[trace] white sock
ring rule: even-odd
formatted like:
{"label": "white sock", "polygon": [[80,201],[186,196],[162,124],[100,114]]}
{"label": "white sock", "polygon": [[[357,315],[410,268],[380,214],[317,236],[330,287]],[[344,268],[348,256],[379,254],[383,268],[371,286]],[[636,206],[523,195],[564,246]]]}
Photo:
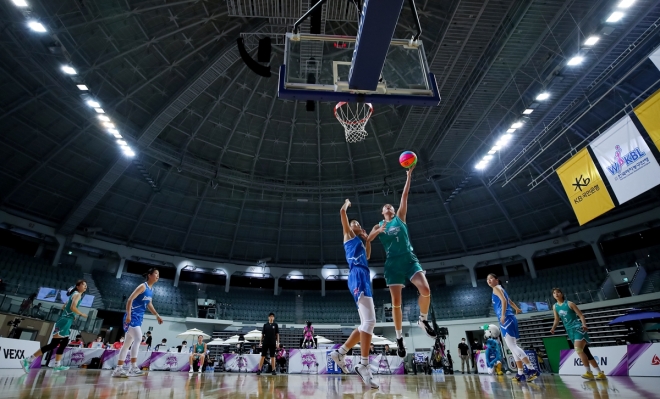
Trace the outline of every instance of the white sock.
{"label": "white sock", "polygon": [[369,361],[368,357],[361,357],[361,364],[365,366],[369,366]]}
{"label": "white sock", "polygon": [[55,363],[55,367],[59,367],[61,363],[61,361],[57,361],[56,359]]}
{"label": "white sock", "polygon": [[33,355],[31,355],[28,359],[29,362],[31,363],[35,361],[36,359],[37,358]]}
{"label": "white sock", "polygon": [[338,352],[342,355],[346,355],[348,351],[348,349],[346,349],[345,345],[342,345],[338,350]]}
{"label": "white sock", "polygon": [[520,375],[524,374],[524,373],[523,369],[519,368],[518,369],[517,373]]}
{"label": "white sock", "polygon": [[427,319],[427,317],[428,313],[420,313],[420,320],[422,321],[426,321]]}
{"label": "white sock", "polygon": [[403,338],[402,337],[402,330],[395,330],[397,339]]}
{"label": "white sock", "polygon": [[535,368],[533,364],[534,363],[529,362],[531,363],[526,364],[526,366],[528,369],[529,370],[535,370]]}
{"label": "white sock", "polygon": [[600,373],[601,371],[599,367],[597,366],[595,366],[594,369],[596,373]]}

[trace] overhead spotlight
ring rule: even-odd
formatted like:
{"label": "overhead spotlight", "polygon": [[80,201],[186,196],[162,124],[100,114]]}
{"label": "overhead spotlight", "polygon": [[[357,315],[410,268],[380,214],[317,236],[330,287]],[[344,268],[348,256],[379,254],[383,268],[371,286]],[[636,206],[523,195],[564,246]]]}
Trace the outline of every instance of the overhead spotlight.
{"label": "overhead spotlight", "polygon": [[110,134],[114,135],[112,136],[118,139],[122,139],[123,138],[119,132],[115,130],[115,131]]}
{"label": "overhead spotlight", "polygon": [[110,120],[110,118],[104,115],[97,115],[98,119],[105,122],[109,122]]}
{"label": "overhead spotlight", "polygon": [[27,24],[30,29],[36,32],[43,33],[47,32],[46,28],[40,23],[36,21],[29,21],[28,24]]}
{"label": "overhead spotlight", "polygon": [[635,0],[622,0],[621,2],[617,4],[617,8],[621,8],[625,9],[630,7],[631,6],[635,3]]}
{"label": "overhead spotlight", "polygon": [[497,150],[493,148],[493,149],[490,150],[487,154],[491,155],[496,153]]}
{"label": "overhead spotlight", "polygon": [[124,154],[129,157],[133,157],[135,156],[135,152],[134,154],[133,150],[128,147],[122,147]]}
{"label": "overhead spotlight", "polygon": [[548,99],[550,96],[551,95],[547,92],[544,92],[537,95],[536,100],[541,101]]}
{"label": "overhead spotlight", "polygon": [[593,35],[588,38],[587,39],[584,44],[586,46],[592,46],[598,42],[600,38],[598,37],[600,36]]}
{"label": "overhead spotlight", "polygon": [[607,18],[606,22],[610,23],[614,23],[620,21],[623,17],[625,15],[623,12],[615,11]]}
{"label": "overhead spotlight", "polygon": [[534,112],[534,109],[528,109],[530,108],[526,109],[523,112],[524,115],[528,115]]}
{"label": "overhead spotlight", "polygon": [[580,56],[575,56],[569,60],[567,64],[567,65],[571,66],[575,66],[580,64],[584,61],[584,57]]}
{"label": "overhead spotlight", "polygon": [[87,86],[80,84],[82,85],[77,85],[77,88],[82,91],[87,91],[89,90]]}
{"label": "overhead spotlight", "polygon": [[112,134],[119,134],[118,130],[114,129],[108,129],[108,132]]}
{"label": "overhead spotlight", "polygon": [[475,164],[475,168],[479,170],[483,170],[486,166],[486,165],[487,164],[482,161],[480,162],[476,165]]}
{"label": "overhead spotlight", "polygon": [[103,125],[108,128],[113,129],[117,128],[116,127],[113,123],[108,122],[104,122]]}
{"label": "overhead spotlight", "polygon": [[64,65],[66,66],[62,66],[61,69],[64,73],[71,75],[77,75],[77,72],[73,67]]}
{"label": "overhead spotlight", "polygon": [[[489,155],[493,155],[491,153],[491,150],[493,154],[494,153],[502,148],[502,146],[501,144],[495,144],[488,153]],[[499,141],[497,142],[499,143]]]}
{"label": "overhead spotlight", "polygon": [[101,108],[95,108],[95,111],[100,114],[104,114],[106,112]]}
{"label": "overhead spotlight", "polygon": [[117,144],[119,144],[121,146],[127,146],[127,142],[124,140],[117,140]]}
{"label": "overhead spotlight", "polygon": [[511,128],[516,129],[517,129],[523,126],[523,123],[521,122],[517,122],[513,124],[512,123]]}
{"label": "overhead spotlight", "polygon": [[512,128],[509,129],[505,132],[509,133],[513,133],[516,129]]}
{"label": "overhead spotlight", "polygon": [[89,100],[86,102],[90,107],[95,108],[100,108],[100,104],[98,102],[91,100]]}
{"label": "overhead spotlight", "polygon": [[24,0],[12,0],[15,6],[20,7],[27,7],[28,5],[26,1]]}
{"label": "overhead spotlight", "polygon": [[486,162],[490,161],[493,157],[493,155],[487,155],[483,157],[482,160],[482,161],[486,161]]}

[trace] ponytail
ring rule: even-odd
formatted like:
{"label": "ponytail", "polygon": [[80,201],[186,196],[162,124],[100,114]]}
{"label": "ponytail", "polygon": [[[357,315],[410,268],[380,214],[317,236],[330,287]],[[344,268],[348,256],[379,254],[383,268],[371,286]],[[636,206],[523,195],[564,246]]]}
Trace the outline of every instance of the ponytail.
{"label": "ponytail", "polygon": [[141,275],[146,279],[144,280],[148,280],[148,277],[158,270],[157,268],[151,268],[145,273]]}
{"label": "ponytail", "polygon": [[82,283],[86,283],[86,280],[83,279],[79,279],[74,286],[70,287],[67,291],[67,297],[70,297],[73,293],[77,291],[77,287],[79,287]]}

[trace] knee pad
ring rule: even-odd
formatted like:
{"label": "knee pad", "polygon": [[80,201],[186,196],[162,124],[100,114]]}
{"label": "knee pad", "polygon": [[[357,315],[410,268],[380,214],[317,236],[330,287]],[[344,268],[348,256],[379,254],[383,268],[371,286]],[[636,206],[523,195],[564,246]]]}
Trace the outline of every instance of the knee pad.
{"label": "knee pad", "polygon": [[583,348],[575,347],[575,349],[574,349],[577,355],[578,353],[578,355],[584,352],[584,349]]}
{"label": "knee pad", "polygon": [[361,324],[359,328],[360,331],[373,335],[373,331],[376,323],[375,319],[371,320],[364,320]]}

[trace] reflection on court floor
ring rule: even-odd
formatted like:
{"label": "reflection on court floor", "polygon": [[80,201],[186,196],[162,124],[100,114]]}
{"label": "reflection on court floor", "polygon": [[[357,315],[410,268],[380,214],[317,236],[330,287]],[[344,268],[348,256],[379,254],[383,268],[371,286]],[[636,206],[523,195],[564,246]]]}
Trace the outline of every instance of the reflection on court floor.
{"label": "reflection on court floor", "polygon": [[468,375],[375,376],[380,390],[366,390],[358,376],[300,375],[257,376],[253,374],[195,374],[163,372],[151,372],[147,376],[128,379],[114,379],[110,377],[111,371],[85,370],[71,370],[64,372],[33,370],[28,376],[19,370],[0,370],[1,398],[160,398],[246,398],[250,397],[279,398],[412,398],[509,398],[513,399],[572,398],[606,399],[611,398],[660,398],[660,382],[657,378],[643,377],[612,377],[607,381],[587,381],[575,376],[546,375],[531,383],[514,383],[506,376]]}

